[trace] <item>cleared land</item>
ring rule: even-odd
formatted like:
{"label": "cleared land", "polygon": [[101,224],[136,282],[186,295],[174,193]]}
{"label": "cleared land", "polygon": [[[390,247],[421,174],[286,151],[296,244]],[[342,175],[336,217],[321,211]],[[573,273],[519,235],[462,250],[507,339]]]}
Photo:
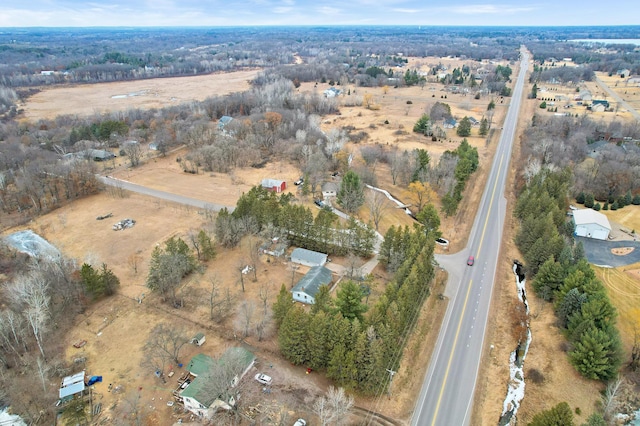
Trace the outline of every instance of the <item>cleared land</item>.
{"label": "cleared land", "polygon": [[115,111],[125,111],[132,108],[142,108],[146,109],[167,107],[191,102],[196,100],[200,101],[212,96],[222,96],[230,93],[246,91],[250,86],[249,82],[256,76],[259,70],[249,70],[188,77],[176,77],[120,82],[65,86],[44,89],[27,100],[20,108],[24,109],[24,118],[31,121],[42,119],[51,119],[64,114],[87,116]]}

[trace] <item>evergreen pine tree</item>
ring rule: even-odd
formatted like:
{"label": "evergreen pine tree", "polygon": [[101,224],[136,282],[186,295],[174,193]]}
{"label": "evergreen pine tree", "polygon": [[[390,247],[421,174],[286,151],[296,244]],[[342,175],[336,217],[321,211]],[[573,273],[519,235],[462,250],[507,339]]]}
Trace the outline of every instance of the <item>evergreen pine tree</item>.
{"label": "evergreen pine tree", "polygon": [[294,307],[294,301],[291,292],[287,290],[284,284],[282,284],[281,288],[276,301],[273,306],[273,314],[277,329],[278,327],[279,329],[283,321],[290,309]]}
{"label": "evergreen pine tree", "polygon": [[278,340],[281,353],[288,360],[297,365],[303,364],[309,361],[309,353],[307,349],[307,336],[309,321],[309,315],[305,313],[303,309],[299,306],[295,306],[289,310],[280,327],[278,334]]}

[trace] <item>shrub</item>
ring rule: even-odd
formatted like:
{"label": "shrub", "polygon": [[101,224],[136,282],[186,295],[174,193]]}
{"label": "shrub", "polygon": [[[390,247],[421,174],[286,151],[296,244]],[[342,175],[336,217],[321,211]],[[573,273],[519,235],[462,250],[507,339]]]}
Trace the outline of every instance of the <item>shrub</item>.
{"label": "shrub", "polygon": [[619,196],[621,197],[618,197],[616,201],[617,201],[619,208],[622,208],[629,204],[626,202],[626,198],[623,196]]}
{"label": "shrub", "polygon": [[608,201],[605,201],[603,206],[603,210],[609,210],[609,205]]}
{"label": "shrub", "polygon": [[530,368],[527,372],[527,373],[526,377],[532,382],[536,384],[541,384],[543,383],[545,378],[542,372],[539,370],[535,368]]}
{"label": "shrub", "polygon": [[635,195],[633,198],[631,203],[634,205],[640,205],[640,195]]}
{"label": "shrub", "polygon": [[600,203],[595,203],[593,207],[593,208],[595,211],[599,211],[601,210],[601,206]]}
{"label": "shrub", "polygon": [[408,100],[407,99],[406,104],[410,104],[409,105],[414,103],[410,100]]}
{"label": "shrub", "polygon": [[544,102],[540,103],[539,108],[542,109],[546,109],[547,107],[546,101],[542,101]]}
{"label": "shrub", "polygon": [[580,204],[584,204],[585,200],[585,194],[584,192],[580,192],[576,197],[576,203]]}
{"label": "shrub", "polygon": [[585,197],[585,201],[584,203],[585,207],[590,208],[592,208],[594,204],[594,196],[591,194],[586,194]]}
{"label": "shrub", "polygon": [[611,210],[614,211],[618,209],[619,207],[618,203],[617,202],[616,200],[610,207]]}

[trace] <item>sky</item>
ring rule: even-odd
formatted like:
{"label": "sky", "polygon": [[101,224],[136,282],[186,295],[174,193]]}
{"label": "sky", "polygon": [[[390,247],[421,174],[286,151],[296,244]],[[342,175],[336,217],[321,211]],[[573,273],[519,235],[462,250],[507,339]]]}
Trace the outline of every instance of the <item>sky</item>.
{"label": "sky", "polygon": [[227,26],[280,25],[452,25],[512,26],[640,25],[640,2],[636,0],[542,0],[534,1],[500,0],[496,1],[466,0],[179,0],[0,0],[0,27],[34,27],[151,26]]}

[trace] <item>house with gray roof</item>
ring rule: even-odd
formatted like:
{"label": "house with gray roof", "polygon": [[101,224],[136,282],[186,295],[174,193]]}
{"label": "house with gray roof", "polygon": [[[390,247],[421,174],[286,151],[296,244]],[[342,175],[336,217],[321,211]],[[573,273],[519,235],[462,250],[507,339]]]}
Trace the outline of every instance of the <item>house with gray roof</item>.
{"label": "house with gray roof", "polygon": [[296,301],[307,304],[315,304],[315,296],[322,285],[329,285],[332,280],[332,276],[331,271],[323,266],[315,266],[306,274],[298,282],[291,290],[293,298]]}
{"label": "house with gray roof", "polygon": [[309,250],[302,248],[297,248],[292,251],[291,257],[291,262],[303,265],[312,267],[317,266],[323,266],[327,261],[327,254],[317,252]]}

